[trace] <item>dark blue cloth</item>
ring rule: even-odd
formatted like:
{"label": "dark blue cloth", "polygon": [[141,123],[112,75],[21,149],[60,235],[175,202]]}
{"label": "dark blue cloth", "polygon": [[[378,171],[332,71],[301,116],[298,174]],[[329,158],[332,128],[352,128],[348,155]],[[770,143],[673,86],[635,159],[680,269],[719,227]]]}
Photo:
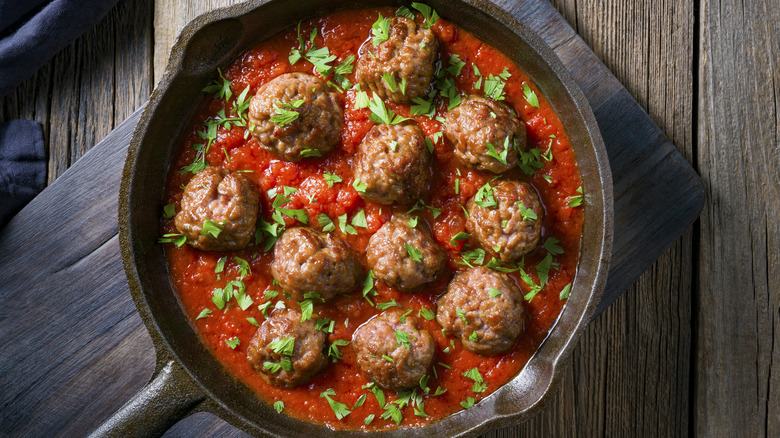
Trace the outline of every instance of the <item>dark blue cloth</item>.
{"label": "dark blue cloth", "polygon": [[[4,97],[25,79],[33,74],[56,54],[100,20],[118,0],[0,0],[0,98]],[[46,159],[41,126],[35,121],[14,120],[0,125],[0,229],[19,210],[43,189],[46,178]],[[70,108],[56,108],[60,111],[70,111]]]}
{"label": "dark blue cloth", "polygon": [[0,97],[4,97],[26,78],[34,73],[61,50],[99,21],[118,0],[0,0]]}
{"label": "dark blue cloth", "polygon": [[43,189],[46,178],[46,164],[43,137],[41,128],[38,122],[26,120],[14,120],[6,123],[0,123],[0,229],[19,210]]}

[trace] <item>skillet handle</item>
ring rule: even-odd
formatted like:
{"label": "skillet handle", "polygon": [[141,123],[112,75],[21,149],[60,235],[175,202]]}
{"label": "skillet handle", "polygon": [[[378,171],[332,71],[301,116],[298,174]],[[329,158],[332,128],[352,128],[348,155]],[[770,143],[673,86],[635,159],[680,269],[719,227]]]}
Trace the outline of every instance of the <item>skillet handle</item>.
{"label": "skillet handle", "polygon": [[89,435],[90,438],[114,437],[160,437],[171,427],[205,399],[205,395],[182,367],[175,361],[169,360],[145,387],[120,409]]}

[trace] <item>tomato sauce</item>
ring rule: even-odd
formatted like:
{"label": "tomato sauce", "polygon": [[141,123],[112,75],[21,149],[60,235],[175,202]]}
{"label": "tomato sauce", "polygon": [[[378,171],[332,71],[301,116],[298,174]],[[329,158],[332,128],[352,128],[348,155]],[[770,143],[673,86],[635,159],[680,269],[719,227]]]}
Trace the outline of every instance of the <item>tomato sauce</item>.
{"label": "tomato sauce", "polygon": [[[511,75],[505,86],[506,101],[526,124],[529,148],[552,149],[552,161],[541,160],[545,166],[530,178],[515,168],[501,177],[530,182],[537,190],[545,207],[543,241],[553,236],[564,252],[554,256],[547,284],[526,306],[525,332],[509,352],[488,358],[464,350],[458,340],[444,335],[435,320],[418,319],[436,340],[437,348],[427,386],[432,390],[423,397],[426,417],[416,415],[410,406],[403,408],[401,425],[379,416],[384,412],[373,395],[361,387],[369,382],[360,373],[351,346],[341,347],[342,359],[331,364],[308,384],[289,390],[268,385],[248,363],[245,350],[257,328],[247,318],[262,322],[265,318],[258,306],[267,303],[266,292],[281,289],[274,285],[269,266],[273,256],[259,245],[228,253],[202,252],[187,246],[165,245],[170,275],[182,305],[203,342],[228,371],[270,404],[282,400],[285,414],[336,429],[382,430],[426,425],[462,409],[461,402],[472,396],[477,402],[492,393],[518,373],[541,344],[567,301],[558,297],[563,288],[574,280],[578,258],[583,217],[582,208],[567,205],[583,183],[566,132],[550,105],[524,72],[497,50],[442,18],[431,27],[441,42],[441,62],[445,64],[453,53],[466,63],[454,82],[462,94],[483,94],[473,86],[479,80],[471,64],[476,65],[483,76],[498,75],[506,68]],[[343,237],[364,261],[368,238],[396,212],[409,208],[384,206],[362,199],[353,187],[351,161],[358,144],[375,123],[368,119],[369,109],[354,109],[355,90],[343,92],[344,120],[339,148],[325,157],[305,159],[297,163],[282,161],[259,146],[242,126],[220,127],[205,158],[209,165],[244,171],[261,189],[262,218],[271,223],[272,206],[267,191],[284,185],[298,188],[285,208],[304,209],[314,226],[321,212],[333,219],[346,213],[350,219],[360,208],[365,210],[367,228],[356,227],[357,234]],[[452,144],[443,136],[435,142],[433,190],[426,203],[442,211],[436,218],[428,207],[416,213],[429,224],[434,240],[449,252],[449,260],[444,273],[418,293],[402,293],[376,281],[374,303],[396,300],[404,310],[427,308],[435,312],[435,299],[443,293],[453,272],[465,269],[459,262],[464,245],[476,246],[474,241],[451,243],[452,237],[466,228],[462,206],[494,175],[461,167],[453,157]],[[299,45],[296,26],[256,45],[222,72],[231,83],[232,98],[226,100],[207,95],[184,137],[169,174],[165,203],[179,205],[184,187],[193,174],[182,172],[197,157],[193,145],[204,143],[197,132],[225,106],[225,114],[230,113],[238,95],[248,86],[251,97],[261,85],[283,73],[297,71],[317,74],[313,65],[304,59],[291,66],[287,55]],[[357,52],[369,35],[378,13],[392,17],[393,8],[343,11],[300,23],[304,39],[317,28],[316,47],[327,47],[337,59],[334,64]],[[355,328],[379,312],[358,291],[325,304],[315,304],[315,317],[334,319],[336,329],[328,335],[328,344],[341,339],[350,341]],[[219,311],[212,301],[212,291],[239,277],[240,267],[234,256],[247,260],[252,270],[242,279],[254,304],[243,310],[234,303]],[[425,116],[411,116],[409,105],[386,103],[397,114],[414,118],[429,139],[444,129],[441,122]],[[524,258],[525,271],[538,284],[536,266],[548,253],[542,246]],[[345,404],[352,412],[339,421],[321,392],[333,388],[332,399]],[[476,366],[488,387],[480,393],[472,392],[473,381],[462,374]],[[532,107],[523,96],[523,82],[537,94],[539,107]],[[329,187],[322,174],[327,171],[344,179]],[[516,272],[511,274],[524,294],[531,289]],[[177,233],[172,220],[162,220],[163,233]],[[299,304],[279,294],[272,302],[283,301],[288,308]],[[440,98],[435,116],[446,114],[446,100]],[[215,272],[220,257],[228,256],[222,273]],[[368,394],[362,406],[353,407],[363,394]],[[432,396],[437,386],[447,390],[444,394]],[[205,308],[212,311],[208,317],[197,318]],[[233,348],[225,342],[238,338],[239,344]],[[370,414],[376,415],[368,426],[363,422]],[[386,390],[388,402],[397,396]],[[297,223],[288,217],[287,226]]]}

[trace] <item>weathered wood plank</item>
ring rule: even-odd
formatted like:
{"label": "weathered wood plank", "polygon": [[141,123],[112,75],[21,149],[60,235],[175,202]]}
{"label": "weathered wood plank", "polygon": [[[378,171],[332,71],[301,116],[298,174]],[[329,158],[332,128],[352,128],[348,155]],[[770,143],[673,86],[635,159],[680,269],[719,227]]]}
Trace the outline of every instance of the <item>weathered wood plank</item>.
{"label": "weathered wood plank", "polygon": [[[113,138],[111,144],[97,149],[75,165],[72,174],[84,178],[100,168],[87,194],[76,198],[68,193],[79,179],[69,179],[67,173],[50,188],[59,190],[60,195],[49,198],[65,203],[60,216],[38,224],[17,221],[12,227],[36,227],[40,233],[16,233],[17,228],[0,236],[0,247],[29,245],[37,241],[51,248],[69,246],[68,257],[51,253],[44,258],[30,254],[14,254],[14,263],[44,267],[55,272],[55,281],[39,283],[36,276],[14,278],[3,290],[18,291],[34,283],[36,287],[11,309],[0,309],[0,330],[9,330],[10,336],[0,336],[0,342],[24,335],[3,324],[32,307],[62,308],[72,317],[82,315],[77,298],[94,302],[94,309],[103,309],[114,317],[97,322],[104,332],[91,343],[82,339],[79,334],[94,329],[86,315],[79,325],[53,311],[43,315],[58,318],[55,322],[69,331],[43,333],[44,346],[63,347],[59,364],[65,370],[48,378],[49,362],[36,363],[37,356],[28,354],[19,366],[17,355],[0,362],[0,375],[18,375],[29,366],[36,374],[31,381],[21,382],[13,394],[19,405],[0,397],[1,410],[0,425],[14,425],[14,430],[34,435],[60,433],[78,435],[90,430],[134,392],[133,388],[148,376],[153,355],[147,338],[139,329],[137,318],[126,317],[134,311],[123,282],[118,283],[121,274],[115,242],[116,198],[107,186],[116,187],[118,179],[126,139]],[[651,389],[650,384],[634,384],[637,375],[659,373],[646,378],[650,383],[679,376],[652,367],[671,359],[656,356],[666,354],[664,337],[673,337],[686,320],[678,314],[668,313],[648,319],[636,332],[631,319],[642,312],[675,307],[672,294],[668,303],[662,295],[646,303],[642,302],[620,312],[611,312],[597,321],[584,335],[585,348],[578,348],[573,356],[574,365],[565,377],[562,390],[543,414],[529,423],[495,432],[495,436],[514,436],[520,433],[551,435],[625,434],[636,430],[635,424],[646,434],[674,434],[684,423],[670,415],[672,425],[652,424],[681,404],[666,405],[664,387],[653,398],[644,393]],[[244,435],[211,414],[198,414],[183,421],[169,432],[168,436],[240,436]],[[552,25],[538,29],[569,63],[589,51],[569,32],[560,31]],[[649,274],[653,280],[644,287],[649,289],[684,288],[687,283],[681,273],[673,269],[677,261],[684,267],[685,257],[672,252],[671,268]],[[128,89],[143,89],[144,79],[152,73],[143,71],[141,59],[152,59],[142,48],[150,41],[141,37],[141,44],[128,44],[123,50],[142,47],[137,59],[127,54],[116,63],[124,68],[137,67]],[[614,80],[605,80],[592,72],[588,78],[585,72],[578,79],[593,102],[614,98]],[[85,272],[101,268],[114,274],[101,279],[103,284],[78,285],[87,289],[67,293],[69,279],[85,277]],[[559,19],[546,3],[528,1],[520,4],[502,3],[518,14],[542,13],[546,17]],[[75,213],[80,232],[91,226],[92,230],[75,242],[61,243],[77,232],[54,232],[70,210]],[[185,22],[200,12],[167,4],[163,0],[154,5],[177,15],[165,23]],[[596,105],[602,117],[624,124],[626,109],[615,105],[623,111],[610,116],[612,105]],[[44,201],[33,202],[26,217],[43,217],[49,206]],[[66,417],[60,428],[37,413],[43,408]],[[42,302],[35,298],[57,287],[66,299],[47,295]],[[99,295],[99,288],[125,291],[123,296]],[[669,328],[669,332],[656,339],[654,333],[657,323]],[[90,386],[102,378],[114,385],[110,389]],[[599,17],[595,15],[577,18],[582,23],[598,23]],[[636,355],[637,349],[649,353],[632,360],[624,360],[620,355]],[[678,100],[676,87],[660,90]],[[11,265],[0,253],[0,277],[5,277],[1,266]],[[56,399],[70,396],[69,404],[62,407]],[[54,326],[54,322],[32,320],[31,324]],[[640,422],[631,423],[631,415],[640,415]],[[126,127],[115,132],[124,135],[130,131]],[[131,358],[126,367],[116,366]],[[122,371],[135,371],[128,378]],[[677,25],[673,20],[664,22],[669,26]],[[590,65],[599,65],[595,59],[590,59]],[[155,34],[155,42],[165,40]],[[122,88],[116,81],[112,87]]]}
{"label": "weathered wood plank", "polygon": [[695,298],[697,305],[693,426],[699,435],[779,436],[780,431],[780,339],[776,333],[780,324],[780,158],[780,9],[777,1],[703,1],[700,12],[701,32],[699,100],[698,165],[706,184],[707,204],[701,218],[698,283]]}
{"label": "weathered wood plank", "polygon": [[[20,249],[0,252],[0,297],[14,304],[0,308],[0,388],[0,436],[76,436],[84,434],[125,403],[128,395],[142,387],[152,372],[155,357],[151,342],[132,303],[121,266],[116,227],[117,194],[124,149],[99,148],[84,157],[69,173],[66,169],[147,100],[151,87],[151,1],[121,0],[104,19],[0,102],[0,119],[29,118],[41,121],[49,154],[49,181],[59,178],[46,190],[54,195],[37,197],[26,209],[28,219],[12,221],[0,235],[0,247]],[[126,143],[134,120],[127,121]],[[20,250],[39,247],[40,251]]]}

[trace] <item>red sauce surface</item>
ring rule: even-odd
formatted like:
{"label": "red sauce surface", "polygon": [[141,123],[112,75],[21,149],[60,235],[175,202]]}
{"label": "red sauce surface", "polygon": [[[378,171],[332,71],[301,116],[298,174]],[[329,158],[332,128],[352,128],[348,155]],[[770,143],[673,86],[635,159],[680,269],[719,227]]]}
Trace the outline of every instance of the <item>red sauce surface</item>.
{"label": "red sauce surface", "polygon": [[[260,398],[270,403],[284,401],[284,414],[338,429],[381,430],[425,425],[462,409],[460,403],[470,396],[478,401],[492,393],[518,373],[541,344],[566,302],[558,298],[561,289],[575,278],[583,217],[581,207],[571,208],[567,203],[581,185],[578,167],[565,130],[549,104],[528,77],[503,54],[453,24],[441,19],[432,27],[441,42],[441,58],[444,64],[455,53],[467,64],[454,82],[464,94],[483,94],[472,87],[477,79],[471,66],[476,63],[483,76],[500,74],[506,66],[511,75],[505,88],[506,100],[526,123],[529,149],[537,147],[545,152],[552,139],[553,160],[531,178],[514,168],[501,177],[528,181],[538,190],[546,211],[542,241],[553,236],[565,252],[552,258],[560,267],[551,270],[547,286],[527,304],[525,331],[511,351],[497,356],[481,356],[464,350],[458,340],[444,335],[435,320],[419,319],[438,344],[428,385],[432,393],[439,385],[448,391],[440,396],[423,396],[426,418],[414,415],[412,407],[404,407],[401,426],[379,416],[383,412],[374,396],[361,387],[369,382],[360,374],[351,346],[342,347],[343,359],[330,365],[307,385],[292,389],[277,388],[266,383],[248,364],[245,351],[257,328],[245,319],[253,316],[260,324],[265,318],[257,306],[265,303],[264,292],[281,288],[273,285],[269,267],[273,251],[264,253],[260,244],[241,251],[222,253],[198,251],[188,246],[165,245],[170,273],[182,305],[204,343],[230,372],[257,393]],[[313,225],[318,214],[326,213],[333,219],[345,213],[350,217],[364,207],[369,228],[357,228],[359,234],[346,236],[347,243],[364,259],[368,238],[396,211],[409,209],[384,206],[362,199],[352,186],[351,160],[358,144],[374,123],[368,119],[369,109],[354,110],[354,90],[343,93],[344,126],[339,147],[325,158],[305,159],[298,163],[284,162],[261,148],[251,135],[244,139],[245,127],[221,128],[206,157],[209,164],[235,170],[252,170],[247,174],[261,190],[262,218],[271,223],[271,204],[266,191],[284,185],[299,188],[286,208],[305,208]],[[435,220],[428,209],[417,213],[430,224],[434,240],[449,252],[448,267],[438,280],[417,294],[402,293],[377,281],[375,302],[397,301],[404,310],[426,308],[435,311],[435,299],[444,291],[452,273],[466,268],[458,264],[463,244],[453,245],[449,240],[466,227],[462,207],[493,174],[460,168],[453,156],[452,146],[445,138],[434,146],[434,187],[427,203],[443,211]],[[238,94],[249,84],[251,96],[262,85],[280,74],[295,71],[317,74],[312,64],[302,59],[291,67],[287,57],[291,49],[299,47],[295,26],[252,48],[222,72],[231,83],[232,94],[225,112],[230,111]],[[370,9],[339,12],[301,23],[301,33],[307,37],[311,29],[318,28],[317,47],[327,46],[339,62],[357,51],[369,35],[378,13],[393,16],[394,9]],[[196,158],[192,145],[202,143],[196,132],[226,104],[210,95],[205,98],[184,138],[169,174],[165,203],[179,204],[183,187],[193,175],[179,172]],[[328,343],[341,339],[349,341],[355,328],[380,311],[370,305],[357,289],[350,297],[340,297],[327,304],[315,304],[314,315],[335,320],[335,331],[328,335]],[[240,276],[235,255],[249,261],[252,271],[243,280],[254,304],[243,312],[235,303],[219,311],[211,300],[213,290]],[[336,390],[332,398],[352,408],[361,395],[369,393],[364,404],[339,421],[320,393],[328,389]],[[548,254],[542,246],[525,257],[525,271],[538,283],[535,265]],[[413,117],[428,138],[443,130],[443,124],[422,115]],[[486,392],[472,393],[473,381],[461,375],[476,366],[487,384]],[[523,97],[523,82],[528,83],[539,99],[540,108],[531,107]],[[340,175],[344,181],[329,188],[321,174],[326,171]],[[409,117],[409,105],[386,104],[397,113]],[[164,233],[176,233],[172,220],[162,220]],[[218,260],[228,255],[223,273],[214,273]],[[517,274],[511,274],[524,294],[530,290]],[[283,300],[289,308],[299,304],[280,295],[271,301]],[[224,342],[237,337],[241,342],[234,350]],[[446,101],[437,104],[437,116],[445,115]],[[205,307],[213,311],[207,318],[195,319]],[[377,417],[367,427],[363,421],[372,412]],[[395,399],[395,394],[385,390],[388,401]],[[454,190],[455,179],[460,179],[458,195]],[[451,344],[450,354],[442,351]]]}

